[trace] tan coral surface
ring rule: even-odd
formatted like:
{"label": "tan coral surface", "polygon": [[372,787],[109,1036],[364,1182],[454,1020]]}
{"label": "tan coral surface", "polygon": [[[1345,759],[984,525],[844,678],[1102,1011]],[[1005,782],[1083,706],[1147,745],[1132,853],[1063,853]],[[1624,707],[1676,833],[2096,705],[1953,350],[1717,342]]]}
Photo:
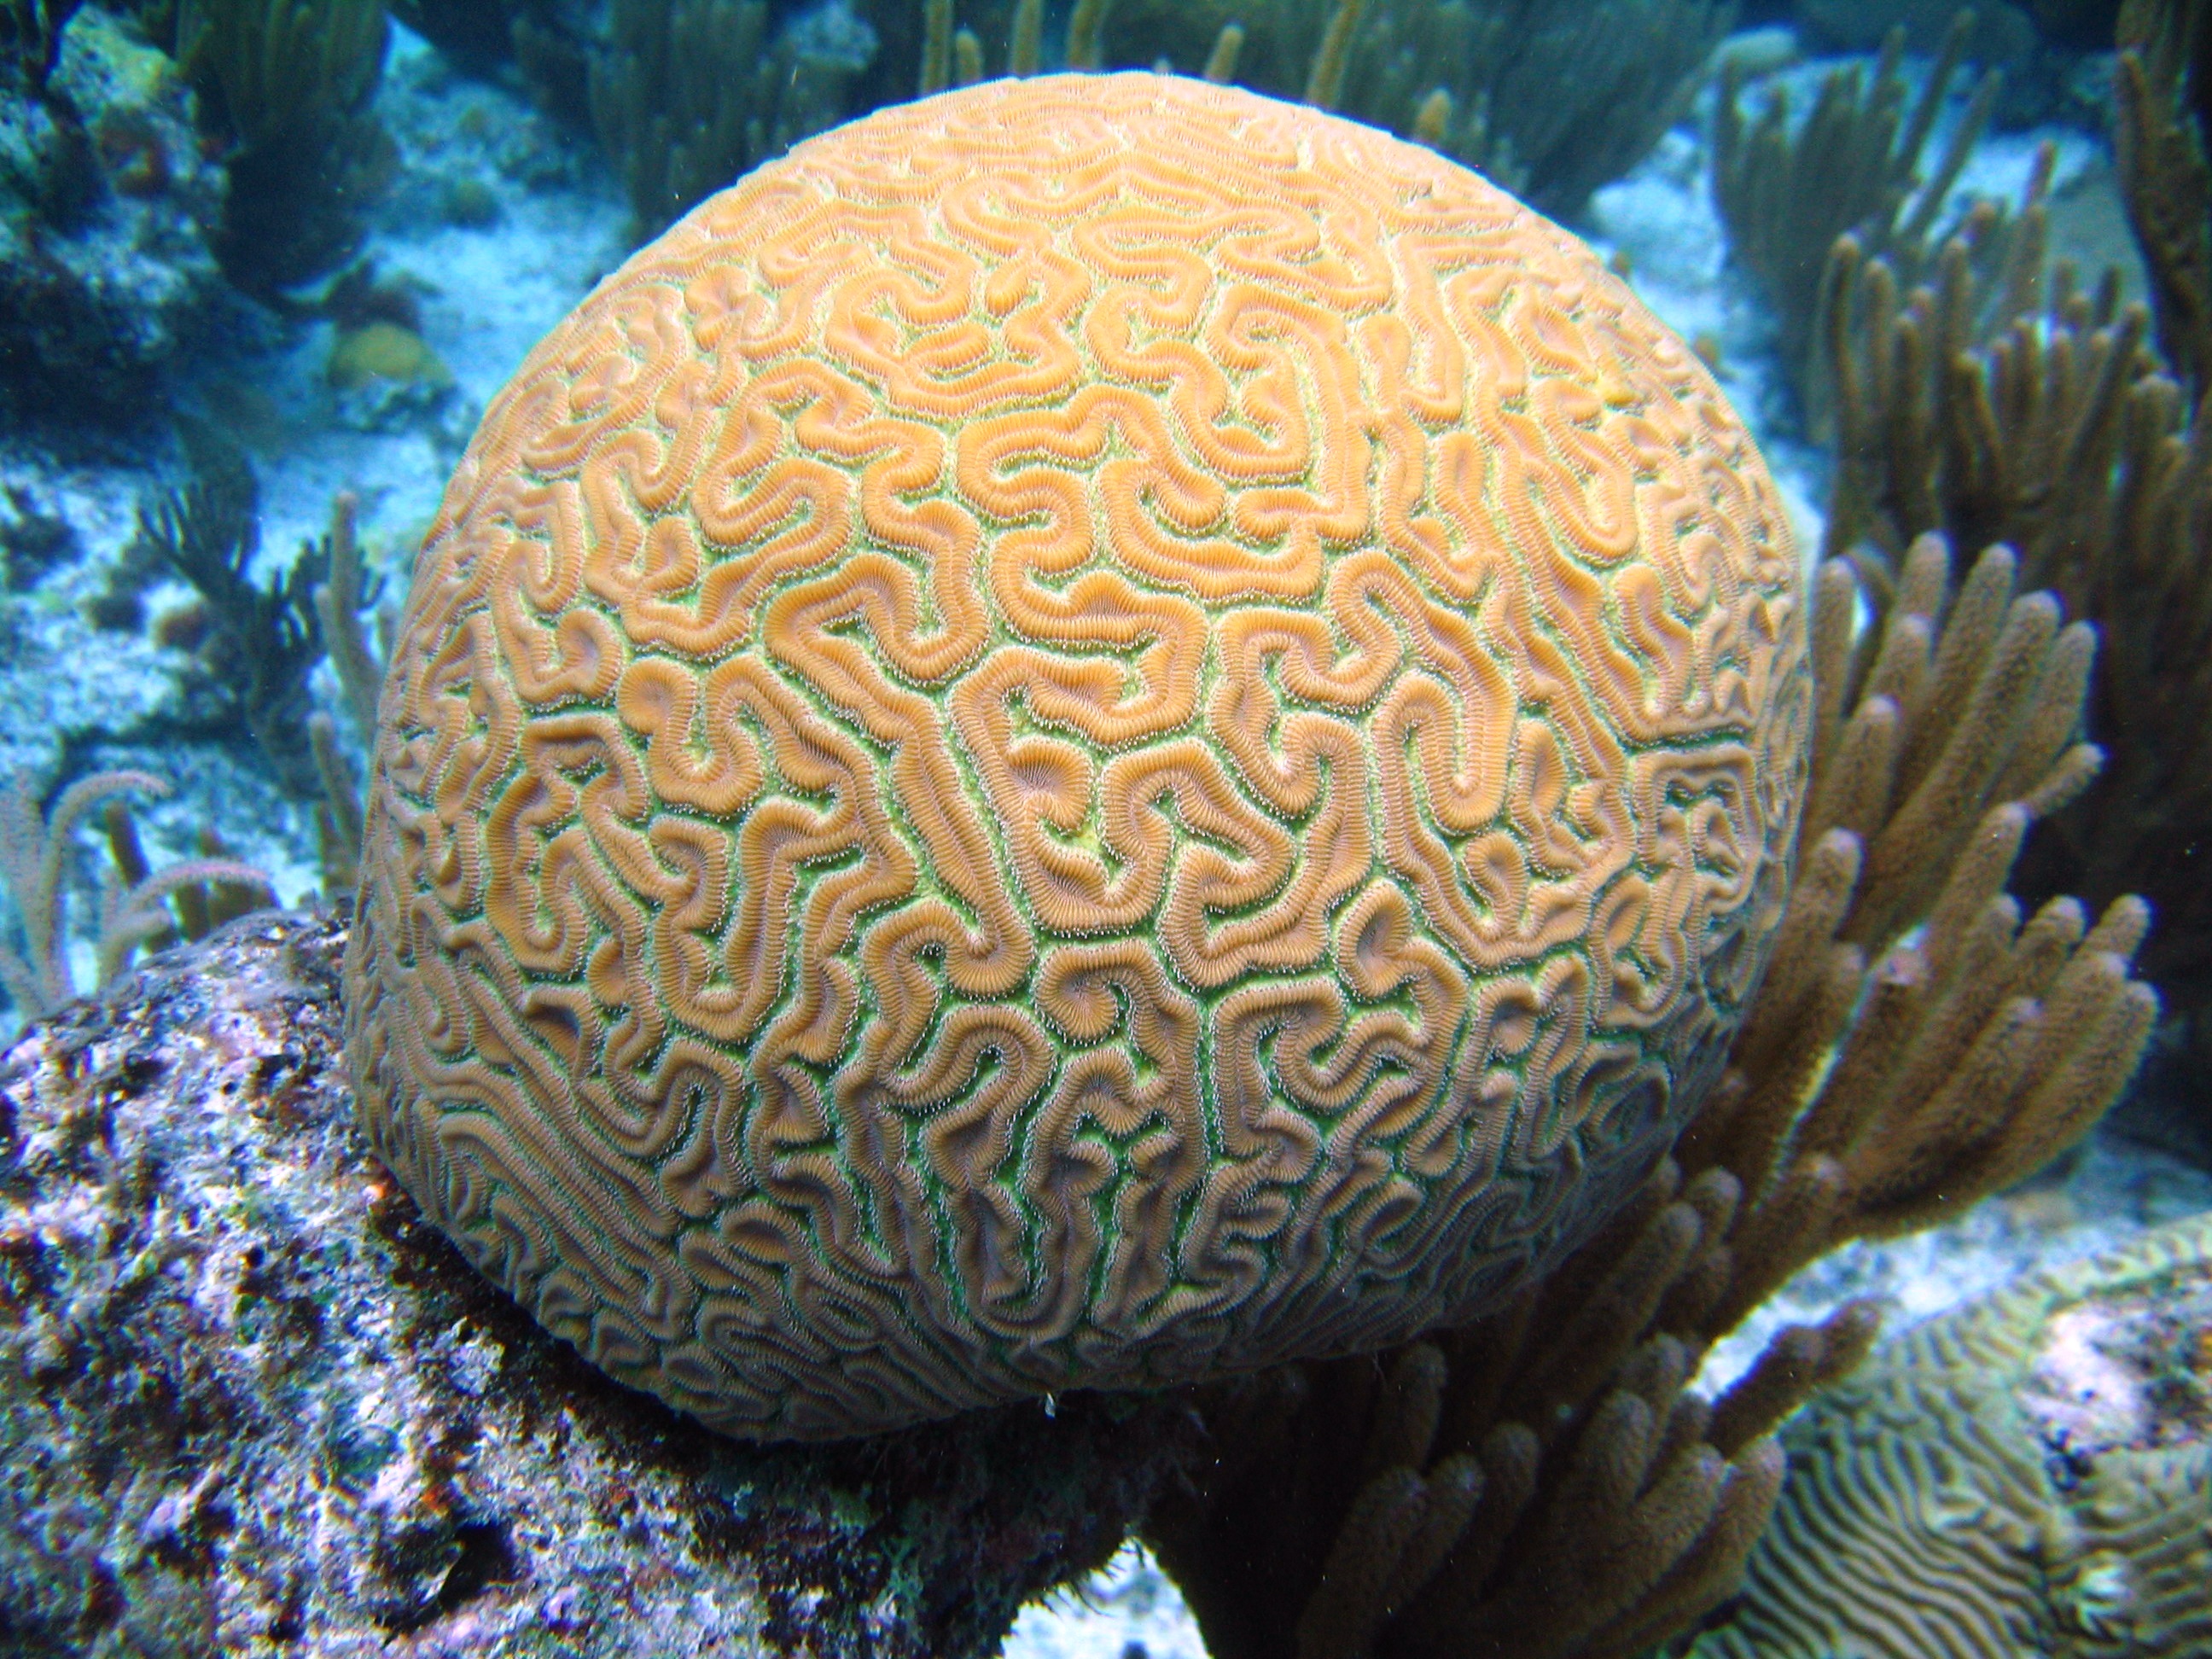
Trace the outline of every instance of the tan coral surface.
{"label": "tan coral surface", "polygon": [[1079,1385],[1142,1385],[1389,1342],[1495,1300],[1589,1231],[1662,1153],[1714,1073],[1779,908],[1802,777],[1807,704],[1798,566],[1767,472],[1701,365],[1570,236],[1451,162],[1369,129],[1235,90],[1144,74],[998,82],[886,112],[806,143],[707,203],[614,275],[539,347],[487,413],[420,558],[384,699],[349,1006],[350,1057],[379,1151],[477,1262],[604,1368],[733,1433],[833,1437]]}
{"label": "tan coral surface", "polygon": [[2165,1226],[2107,1254],[2030,1275],[1983,1301],[1925,1323],[1884,1349],[1866,1370],[1817,1401],[1783,1432],[1791,1468],[1774,1522],[1750,1557],[1746,1585],[1727,1619],[1689,1649],[1691,1659],[2197,1659],[2212,1650],[2212,1214]]}

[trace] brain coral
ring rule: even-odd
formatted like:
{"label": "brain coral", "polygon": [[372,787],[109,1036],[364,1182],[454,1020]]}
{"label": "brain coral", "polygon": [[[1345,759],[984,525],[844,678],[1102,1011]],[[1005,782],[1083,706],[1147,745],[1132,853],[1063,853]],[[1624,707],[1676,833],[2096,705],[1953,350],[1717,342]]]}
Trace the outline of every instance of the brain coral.
{"label": "brain coral", "polygon": [[1708,1082],[1762,957],[1786,878],[1808,718],[1797,566],[1767,473],[1704,369],[1574,239],[1434,154],[1313,111],[1164,76],[998,82],[887,112],[809,143],[707,203],[611,276],[542,343],[488,411],[420,556],[384,697],[349,988],[349,1054],[378,1151],[475,1261],[607,1370],[731,1431],[774,1437],[848,1434],[1073,1385],[1142,1385],[1392,1340],[1493,1300],[1587,1232],[1658,1157]]}
{"label": "brain coral", "polygon": [[1823,1396],[1783,1433],[1791,1469],[1774,1521],[1751,1556],[1743,1596],[1729,1621],[1691,1648],[1692,1659],[2199,1659],[2212,1650],[2212,1216],[2197,1216],[2093,1260],[2032,1275],[1983,1302],[1923,1325],[1884,1349],[1865,1371]]}

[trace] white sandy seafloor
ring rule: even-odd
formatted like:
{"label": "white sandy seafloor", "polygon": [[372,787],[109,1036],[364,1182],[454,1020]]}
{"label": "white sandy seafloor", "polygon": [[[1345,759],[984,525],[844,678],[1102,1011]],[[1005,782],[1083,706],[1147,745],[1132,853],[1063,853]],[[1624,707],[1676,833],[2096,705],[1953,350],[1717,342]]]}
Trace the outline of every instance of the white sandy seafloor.
{"label": "white sandy seafloor", "polygon": [[1061,1591],[1024,1610],[1002,1650],[1004,1659],[1206,1659],[1206,1651],[1195,1624],[1172,1583],[1142,1545],[1127,1543],[1107,1566],[1076,1587]]}
{"label": "white sandy seafloor", "polygon": [[[586,142],[562,132],[506,92],[454,76],[423,43],[398,28],[380,111],[400,145],[404,167],[366,249],[381,278],[407,281],[421,298],[423,337],[452,373],[447,391],[374,403],[339,397],[324,380],[330,325],[244,327],[238,351],[200,371],[198,390],[212,405],[264,410],[270,435],[255,448],[264,506],[259,578],[266,582],[325,522],[333,493],[349,489],[362,496],[364,544],[395,592],[476,417],[536,341],[623,256],[626,213],[617,189]],[[1884,1297],[1893,1330],[1992,1287],[2016,1273],[2104,1249],[2158,1222],[2212,1206],[2212,1176],[2118,1140],[2099,1139],[2039,1184],[1983,1205],[1954,1225],[1913,1238],[1847,1249],[1808,1269],[1711,1356],[1704,1380],[1723,1387],[1780,1324],[1814,1319],[1852,1296]],[[116,728],[163,705],[181,659],[137,638],[97,632],[80,615],[132,535],[132,506],[159,478],[143,455],[78,459],[58,471],[17,439],[0,432],[0,485],[30,484],[42,504],[70,519],[88,556],[40,586],[14,659],[0,665],[0,775],[55,764],[59,732],[94,722]],[[1759,439],[1808,556],[1819,544],[1822,457],[1789,435],[1766,318],[1724,263],[1724,240],[1706,192],[1702,135],[1685,125],[1629,178],[1598,193],[1586,231],[1601,252],[1625,262],[1637,291],[1679,333],[1716,347],[1723,386]],[[140,812],[155,860],[186,855],[201,824],[216,823],[238,854],[273,871],[287,901],[316,884],[310,820],[246,764],[209,751],[149,746],[145,753],[104,748],[102,763],[144,764],[178,782],[177,798]],[[1141,1548],[1129,1546],[1103,1574],[1024,1612],[1004,1649],[1009,1659],[1203,1659],[1204,1646],[1176,1590]],[[2002,197],[2015,192],[2042,137],[2058,143],[2057,194],[2082,224],[2112,226],[2107,167],[2096,143],[2077,132],[1996,137],[1978,148],[1965,185]],[[460,225],[441,205],[459,184],[483,186],[497,206],[489,226]],[[188,596],[174,587],[149,595],[149,615]],[[1811,70],[1786,71],[1801,88]]]}

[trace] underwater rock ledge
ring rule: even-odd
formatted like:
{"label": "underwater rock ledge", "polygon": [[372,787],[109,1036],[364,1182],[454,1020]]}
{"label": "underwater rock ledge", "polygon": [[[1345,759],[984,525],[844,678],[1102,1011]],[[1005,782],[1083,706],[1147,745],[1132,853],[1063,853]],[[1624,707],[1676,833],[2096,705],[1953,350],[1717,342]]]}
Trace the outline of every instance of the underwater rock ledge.
{"label": "underwater rock ledge", "polygon": [[337,970],[347,930],[333,915],[266,912],[155,959],[98,1000],[75,1002],[0,1054],[0,1654],[502,1656],[963,1656],[992,1654],[1021,1602],[1103,1562],[1192,1444],[1188,1415],[1172,1401],[1092,1396],[974,1414],[928,1428],[827,1448],[757,1448],[726,1440],[602,1377],[474,1273],[368,1154],[340,1053]]}

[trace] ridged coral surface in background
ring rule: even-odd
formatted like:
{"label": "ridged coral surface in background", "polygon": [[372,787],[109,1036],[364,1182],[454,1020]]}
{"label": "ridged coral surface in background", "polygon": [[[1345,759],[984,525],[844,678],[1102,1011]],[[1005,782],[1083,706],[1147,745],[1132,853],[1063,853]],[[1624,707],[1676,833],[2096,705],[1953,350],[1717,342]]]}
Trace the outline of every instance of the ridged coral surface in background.
{"label": "ridged coral surface in background", "polygon": [[1494,1300],[1588,1231],[1653,1164],[1710,1080],[1774,925],[1796,816],[1808,700],[1796,555],[1763,465],[1701,366],[1572,238],[1444,159],[1317,112],[1164,76],[1002,81],[890,111],[810,143],[706,204],[614,275],[541,345],[487,414],[419,562],[384,702],[349,1003],[350,1058],[379,1151],[472,1258],[605,1369],[735,1433],[832,1437],[1079,1385],[1140,1385],[1389,1342]]}
{"label": "ridged coral surface in background", "polygon": [[1726,1620],[1688,1649],[1692,1659],[2195,1659],[2212,1650],[2212,1217],[2198,1215],[2098,1257],[2031,1275],[1980,1302],[1919,1327],[1876,1355],[1868,1370],[1817,1401],[1783,1433],[1791,1468],[1774,1522],[1751,1556],[1744,1590]]}

